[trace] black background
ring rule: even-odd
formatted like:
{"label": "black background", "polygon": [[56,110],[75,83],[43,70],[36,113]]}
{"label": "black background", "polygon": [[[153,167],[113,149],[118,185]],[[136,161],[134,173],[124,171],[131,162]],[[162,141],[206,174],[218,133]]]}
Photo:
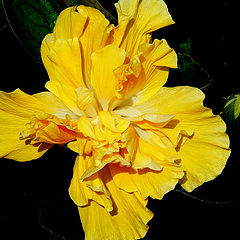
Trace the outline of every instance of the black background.
{"label": "black background", "polygon": [[[1,159],[0,164],[0,240],[10,240],[16,237],[24,239],[58,239],[77,240],[84,239],[84,236],[78,214],[77,209],[68,195],[68,189],[72,175],[72,170],[76,154],[65,148],[56,146],[51,149],[40,159],[25,163],[20,163],[5,159]],[[233,56],[237,57],[238,43],[238,28],[233,0],[206,1],[166,0],[170,12],[176,24],[157,31],[153,36],[159,39],[166,38],[170,46],[178,50],[179,44],[187,38],[191,38],[192,46],[192,55],[206,70],[211,76],[213,84],[204,90],[206,95],[205,106],[211,107],[216,114],[222,110],[224,103],[223,97],[240,92],[239,83],[238,68],[234,66],[238,61]],[[192,192],[193,196],[210,201],[229,202],[224,204],[209,203],[190,198],[176,191],[169,192],[162,201],[150,199],[148,206],[155,214],[154,218],[149,223],[150,229],[145,239],[157,239],[178,237],[192,239],[199,237],[210,238],[217,238],[226,233],[232,235],[238,233],[239,222],[239,123],[228,123],[228,131],[231,142],[232,153],[222,174],[213,181],[205,184]],[[12,91],[18,88],[30,94],[44,91],[44,84],[49,79],[43,66],[36,62],[26,53],[13,34],[8,26],[0,30],[0,50],[1,72],[0,89],[4,91]],[[174,79],[174,72],[169,79],[168,85],[195,85],[180,79]],[[116,16],[113,5],[114,1],[101,2],[106,9]]]}

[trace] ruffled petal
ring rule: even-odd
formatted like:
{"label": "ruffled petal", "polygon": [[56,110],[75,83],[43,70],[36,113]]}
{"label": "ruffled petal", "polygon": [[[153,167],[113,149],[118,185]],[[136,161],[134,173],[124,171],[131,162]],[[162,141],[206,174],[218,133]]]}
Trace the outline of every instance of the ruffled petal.
{"label": "ruffled petal", "polygon": [[166,83],[168,76],[169,72],[169,68],[177,68],[177,56],[174,50],[168,46],[166,40],[160,40],[162,41],[156,39],[152,44],[149,43],[141,44],[138,49],[138,54],[133,57],[126,63],[122,65],[114,71],[115,76],[118,82],[117,91],[117,96],[119,100],[114,103],[114,107],[116,106],[130,104],[133,106],[141,103],[148,100],[151,97]]}
{"label": "ruffled petal", "polygon": [[137,0],[133,1],[121,0],[115,4],[117,10],[118,16],[118,20],[119,24],[116,28],[113,36],[115,41],[117,45],[126,50],[127,56],[129,57],[135,55],[137,51],[140,44],[146,42],[146,39],[149,43],[149,33],[150,33],[158,29],[174,23],[168,11],[166,4],[161,0],[155,0],[151,1],[145,0],[141,1]]}
{"label": "ruffled petal", "polygon": [[190,87],[176,87],[172,88],[163,88],[155,95],[146,102],[135,107],[144,112],[150,112],[154,111],[164,114],[175,114],[174,118],[163,127],[162,132],[166,134],[175,146],[182,166],[186,174],[180,182],[187,191],[191,191],[205,182],[212,180],[221,173],[230,154],[229,145],[229,139],[226,133],[225,134],[226,128],[224,121],[218,116],[214,115],[211,110],[203,106],[204,94],[198,89]]}
{"label": "ruffled petal", "polygon": [[132,134],[132,138],[137,139],[136,152],[132,164],[132,168],[122,167],[111,165],[110,170],[118,187],[127,192],[134,192],[138,191],[143,197],[144,199],[149,196],[153,198],[161,199],[168,191],[172,190],[184,174],[183,169],[175,161],[177,162],[178,158],[176,151],[170,140],[165,135],[159,131],[149,130],[145,130],[135,127],[137,135]]}
{"label": "ruffled petal", "polygon": [[168,76],[169,72],[169,68],[177,68],[177,56],[174,50],[170,48],[165,40],[160,40],[162,41],[156,39],[152,44],[143,44],[139,47],[139,51],[142,52],[143,64],[142,62],[143,72],[138,81],[140,82],[139,86],[139,90],[136,94],[131,100],[132,101],[132,105],[136,105],[148,100],[151,97],[158,92],[161,87],[166,83]]}
{"label": "ruffled petal", "polygon": [[147,222],[154,216],[146,207],[147,201],[142,198],[139,193],[128,193],[118,188],[115,183],[114,178],[111,177],[111,173],[106,166],[101,173],[101,177],[105,183],[108,190],[109,190],[114,205],[113,211],[108,212],[100,205],[94,201],[90,201],[88,205],[83,207],[78,207],[79,212],[85,234],[85,239],[88,240],[109,239],[116,240],[120,239],[125,240],[129,240],[138,239],[144,237],[148,229]]}
{"label": "ruffled petal", "polygon": [[[34,115],[41,114],[45,112],[53,114],[72,114],[70,110],[66,108],[60,100],[55,97],[50,93],[45,92],[36,94],[32,96],[24,93],[18,89],[10,93],[0,92],[0,145],[5,147],[0,147],[0,157],[10,158],[19,161],[27,161],[41,157],[47,149],[48,150],[52,145],[52,143],[38,142],[34,144],[30,144],[29,140],[20,140],[20,133],[24,130],[26,125]],[[51,106],[49,103],[49,101],[54,103]]]}

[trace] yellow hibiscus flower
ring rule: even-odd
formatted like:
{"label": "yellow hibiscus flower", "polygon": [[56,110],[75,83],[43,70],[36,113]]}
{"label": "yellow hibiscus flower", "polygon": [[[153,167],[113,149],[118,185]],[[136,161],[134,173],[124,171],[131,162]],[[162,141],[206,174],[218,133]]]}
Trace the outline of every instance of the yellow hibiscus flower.
{"label": "yellow hibiscus flower", "polygon": [[144,237],[148,229],[147,223],[154,215],[146,208],[148,197],[160,199],[179,182],[186,191],[191,191],[202,184],[213,179],[222,172],[230,153],[228,137],[225,132],[226,126],[220,117],[213,115],[211,110],[203,106],[204,94],[198,89],[191,87],[163,87],[168,77],[169,68],[177,68],[177,56],[164,40],[151,40],[151,32],[174,23],[163,0],[120,0],[116,5],[118,16],[118,26],[114,26],[96,9],[83,6],[66,8],[58,18],[53,33],[48,34],[43,40],[41,50],[42,59],[50,78],[46,85],[48,91],[29,95],[18,89],[10,93],[0,92],[0,156],[18,161],[27,161],[41,157],[52,145],[68,143],[68,147],[77,153],[71,184],[69,190],[70,196],[78,208],[85,235],[87,240],[106,239],[138,239]]}

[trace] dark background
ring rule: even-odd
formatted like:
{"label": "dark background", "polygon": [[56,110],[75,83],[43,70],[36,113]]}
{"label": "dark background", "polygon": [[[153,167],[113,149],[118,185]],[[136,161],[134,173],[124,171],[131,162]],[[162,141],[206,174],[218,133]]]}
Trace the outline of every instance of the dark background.
{"label": "dark background", "polygon": [[[1,159],[0,164],[0,240],[11,240],[16,238],[27,239],[55,240],[59,239],[74,240],[84,239],[84,236],[78,214],[77,209],[68,195],[68,189],[72,175],[72,170],[76,155],[66,148],[56,146],[51,149],[40,159],[25,163],[20,163],[5,159]],[[191,39],[192,49],[192,56],[208,73],[212,80],[212,84],[203,90],[206,95],[205,106],[211,107],[216,115],[222,111],[224,104],[223,97],[240,92],[238,75],[233,60],[238,48],[237,41],[239,28],[235,19],[235,6],[231,0],[206,1],[166,0],[170,12],[176,24],[157,31],[153,36],[159,39],[166,38],[170,46],[178,52],[180,44],[188,38]],[[238,152],[239,144],[239,122],[227,123],[231,144],[232,154],[222,174],[213,181],[207,183],[190,193],[195,197],[206,200],[205,202],[194,199],[175,191],[168,193],[162,201],[150,200],[148,206],[155,214],[154,218],[149,222],[150,229],[145,239],[155,239],[179,237],[193,239],[197,237],[216,238],[226,233],[232,235],[238,233],[239,223],[239,156]],[[30,94],[44,91],[44,85],[48,78],[44,67],[32,59],[24,50],[8,26],[0,30],[0,50],[1,72],[0,89],[4,91],[12,91],[18,88]],[[198,82],[184,78],[177,72],[171,71],[168,86],[186,85],[199,86]],[[100,1],[106,9],[116,16],[112,1]],[[227,202],[221,204],[208,203],[210,202]],[[5,21],[1,14],[0,21]]]}

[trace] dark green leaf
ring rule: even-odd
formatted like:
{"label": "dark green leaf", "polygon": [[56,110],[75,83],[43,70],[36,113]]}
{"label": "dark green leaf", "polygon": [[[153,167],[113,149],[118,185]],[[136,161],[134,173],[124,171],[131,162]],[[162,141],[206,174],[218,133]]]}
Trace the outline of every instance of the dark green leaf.
{"label": "dark green leaf", "polygon": [[55,24],[58,14],[52,5],[50,0],[39,0],[35,1],[27,0],[14,0],[10,1],[2,1],[7,21],[15,35],[24,47],[27,52],[36,60],[41,63],[40,52],[40,48],[42,40],[47,33],[51,32]]}
{"label": "dark green leaf", "polygon": [[179,52],[186,53],[184,54],[189,54],[189,56],[192,52],[191,39],[189,38],[187,38],[184,42],[180,43],[179,48]]}
{"label": "dark green leaf", "polygon": [[232,122],[239,119],[240,113],[240,94],[234,94],[236,95],[231,95],[226,98],[225,104],[224,108],[223,113],[224,118],[229,122]]}

